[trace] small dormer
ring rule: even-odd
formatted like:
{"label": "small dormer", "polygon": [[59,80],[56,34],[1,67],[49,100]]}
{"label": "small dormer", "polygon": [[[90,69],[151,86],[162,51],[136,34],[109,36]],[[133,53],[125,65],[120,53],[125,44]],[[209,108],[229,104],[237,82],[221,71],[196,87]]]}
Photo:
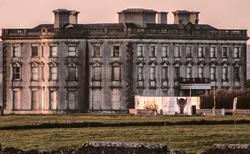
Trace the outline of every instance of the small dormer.
{"label": "small dormer", "polygon": [[185,10],[178,10],[173,12],[174,16],[174,24],[184,24],[184,25],[188,23],[197,24],[199,24],[199,14],[200,12],[189,11]]}
{"label": "small dormer", "polygon": [[74,10],[60,9],[58,9],[53,11],[55,16],[54,27],[55,28],[62,28],[66,25],[73,24],[77,24],[78,22],[78,16],[79,12]]}

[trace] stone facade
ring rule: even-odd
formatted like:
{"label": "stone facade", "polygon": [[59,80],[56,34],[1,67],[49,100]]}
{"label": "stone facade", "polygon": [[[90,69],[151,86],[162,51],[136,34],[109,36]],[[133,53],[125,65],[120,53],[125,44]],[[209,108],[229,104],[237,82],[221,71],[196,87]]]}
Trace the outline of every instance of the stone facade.
{"label": "stone facade", "polygon": [[[31,29],[3,29],[2,33],[3,47],[3,90],[3,102],[6,113],[40,113],[97,111],[106,112],[122,112],[134,107],[134,95],[153,96],[175,96],[198,95],[216,88],[224,88],[228,89],[243,88],[246,78],[246,42],[248,38],[246,30],[219,30],[209,25],[199,24],[198,12],[176,11],[174,16],[179,20],[179,24],[167,24],[166,11],[163,19],[156,23],[156,11],[141,9],[129,9],[119,12],[119,23],[109,24],[77,24],[77,11],[63,10],[55,10],[55,24],[43,24]],[[184,23],[180,22],[184,12],[191,15]],[[176,12],[182,12],[179,17]]]}

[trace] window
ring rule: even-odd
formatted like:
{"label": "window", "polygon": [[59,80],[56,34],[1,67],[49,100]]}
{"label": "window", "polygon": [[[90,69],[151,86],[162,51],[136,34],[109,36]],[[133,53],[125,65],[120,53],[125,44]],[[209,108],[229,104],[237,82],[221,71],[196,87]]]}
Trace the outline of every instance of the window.
{"label": "window", "polygon": [[97,81],[101,81],[101,77],[102,73],[101,66],[96,66],[94,67],[93,76],[93,80]]}
{"label": "window", "polygon": [[188,58],[192,58],[192,50],[191,46],[186,46],[186,57]]}
{"label": "window", "polygon": [[76,103],[77,98],[76,91],[74,90],[68,90],[67,93],[68,95],[67,96],[68,100],[67,98],[68,102],[68,109],[73,110],[77,107],[76,106],[77,101]]}
{"label": "window", "polygon": [[34,57],[38,57],[38,46],[31,46],[31,56]]}
{"label": "window", "polygon": [[115,81],[121,81],[121,67],[119,66],[113,66],[112,69],[112,80]]}
{"label": "window", "polygon": [[94,51],[93,56],[96,57],[100,57],[101,55],[100,50],[100,46],[98,45],[99,46],[95,45],[94,48],[93,53]]}
{"label": "window", "polygon": [[203,78],[204,76],[204,69],[201,65],[198,69],[198,76],[199,78]]}
{"label": "window", "polygon": [[20,66],[13,66],[12,70],[12,74],[13,80],[20,80],[21,78],[21,70]]}
{"label": "window", "polygon": [[21,47],[19,46],[13,46],[13,57],[21,57]]}
{"label": "window", "polygon": [[52,110],[57,110],[57,91],[55,90],[50,90],[49,94],[50,108]]}
{"label": "window", "polygon": [[175,77],[178,78],[180,77],[180,68],[179,67],[175,67]]}
{"label": "window", "polygon": [[180,56],[180,46],[175,46],[174,52],[174,56],[175,58],[179,58]]}
{"label": "window", "polygon": [[210,47],[210,58],[215,58],[216,56],[216,48],[214,47]]}
{"label": "window", "polygon": [[235,81],[239,81],[240,77],[240,68],[236,66],[234,68],[234,79]]}
{"label": "window", "polygon": [[119,57],[119,48],[121,47],[117,46],[113,46],[113,57]]}
{"label": "window", "polygon": [[143,45],[139,45],[137,51],[137,57],[143,57],[143,55],[144,51],[142,50],[144,50]]}
{"label": "window", "polygon": [[138,81],[142,81],[143,79],[143,66],[138,66]]}
{"label": "window", "polygon": [[69,81],[73,81],[77,80],[78,76],[78,72],[77,67],[75,64],[72,64],[68,65],[68,79]]}
{"label": "window", "polygon": [[49,79],[52,80],[57,80],[58,78],[58,68],[56,66],[52,66],[51,68],[50,66],[50,70]]}
{"label": "window", "polygon": [[198,55],[199,58],[204,58],[205,54],[205,48],[203,46],[199,46]]}
{"label": "window", "polygon": [[58,56],[57,53],[58,55],[58,50],[57,46],[50,46],[50,56],[53,57],[57,57]]}
{"label": "window", "polygon": [[154,66],[150,66],[150,80],[156,81],[154,80],[156,80],[156,67]]}
{"label": "window", "polygon": [[15,89],[14,91],[13,89],[13,106],[14,110],[20,110],[21,108],[21,103],[20,105],[21,100],[20,102],[21,96],[20,98],[21,94],[20,96],[20,90]]}
{"label": "window", "polygon": [[227,81],[228,79],[228,68],[229,67],[225,66],[223,68],[223,74],[222,79],[223,81]]}
{"label": "window", "polygon": [[234,58],[240,58],[240,48],[238,47],[234,47]]}
{"label": "window", "polygon": [[228,47],[222,47],[222,58],[227,58],[228,56]]}
{"label": "window", "polygon": [[187,69],[187,78],[192,78],[192,66],[188,66]]}
{"label": "window", "polygon": [[216,79],[216,67],[210,67],[210,77],[211,81],[215,81]]}
{"label": "window", "polygon": [[163,46],[162,49],[162,57],[168,57],[168,46]]}
{"label": "window", "polygon": [[31,80],[36,81],[39,79],[39,68],[37,67],[31,67]]}
{"label": "window", "polygon": [[68,49],[68,56],[70,57],[74,57],[78,56],[77,50],[75,46],[69,46]]}
{"label": "window", "polygon": [[162,79],[163,81],[167,81],[168,79],[168,67],[164,66],[166,67],[162,67]]}
{"label": "window", "polygon": [[150,46],[150,57],[156,57],[156,47],[154,46]]}
{"label": "window", "polygon": [[113,89],[112,92],[111,100],[112,104],[112,109],[115,110],[119,110],[120,108],[120,90],[118,89]]}
{"label": "window", "polygon": [[39,91],[38,90],[34,90],[34,92],[32,89],[31,94],[31,99],[32,109],[34,110],[38,110],[39,108]]}

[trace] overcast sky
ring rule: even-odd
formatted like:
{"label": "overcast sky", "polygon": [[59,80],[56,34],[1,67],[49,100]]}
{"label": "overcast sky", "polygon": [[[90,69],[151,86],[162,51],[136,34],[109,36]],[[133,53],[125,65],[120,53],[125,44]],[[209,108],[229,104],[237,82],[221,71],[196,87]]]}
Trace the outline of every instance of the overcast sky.
{"label": "overcast sky", "polygon": [[[250,0],[0,0],[0,29],[7,28],[33,27],[42,23],[53,23],[54,17],[52,11],[53,10],[58,8],[73,9],[80,11],[79,18],[79,22],[83,24],[86,23],[104,23],[117,22],[117,12],[127,8],[147,8],[154,9],[157,11],[165,11],[170,12],[179,9],[184,9],[201,12],[200,15],[200,23],[213,25],[214,27],[228,29],[232,28],[245,29],[250,29]],[[169,23],[173,23],[173,17],[171,12],[169,16]]]}

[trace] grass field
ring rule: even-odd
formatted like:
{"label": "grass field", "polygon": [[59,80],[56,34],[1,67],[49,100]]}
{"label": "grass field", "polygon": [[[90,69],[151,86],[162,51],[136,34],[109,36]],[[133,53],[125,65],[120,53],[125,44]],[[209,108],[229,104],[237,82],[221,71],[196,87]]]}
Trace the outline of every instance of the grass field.
{"label": "grass field", "polygon": [[[184,150],[189,153],[195,153],[215,143],[250,143],[250,125],[246,124],[240,125],[237,124],[233,125],[183,125],[163,126],[115,127],[72,128],[36,129],[3,130],[0,131],[0,143],[4,146],[11,146],[23,149],[52,149],[66,146],[67,147],[78,147],[82,144],[89,141],[111,141],[134,142],[157,143],[162,143],[167,145],[172,149]],[[49,116],[8,116],[0,117],[0,127],[11,126],[30,125],[46,123],[68,123],[69,125],[73,122],[96,122],[113,123],[122,122],[161,121],[191,121],[212,120],[216,121],[227,120],[249,120],[250,116],[234,116],[214,117],[210,116],[205,117],[175,116],[110,116],[66,115],[57,116],[51,115]]]}

